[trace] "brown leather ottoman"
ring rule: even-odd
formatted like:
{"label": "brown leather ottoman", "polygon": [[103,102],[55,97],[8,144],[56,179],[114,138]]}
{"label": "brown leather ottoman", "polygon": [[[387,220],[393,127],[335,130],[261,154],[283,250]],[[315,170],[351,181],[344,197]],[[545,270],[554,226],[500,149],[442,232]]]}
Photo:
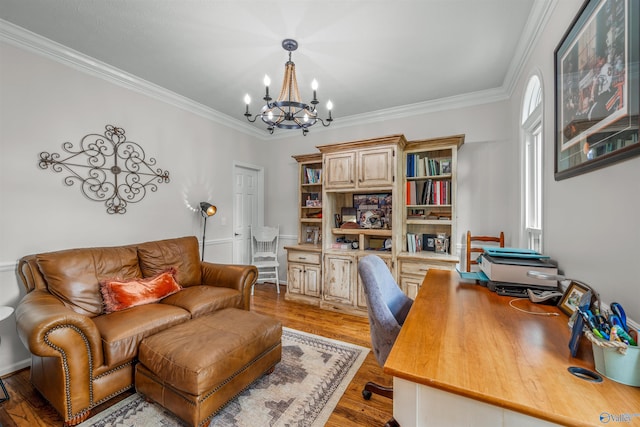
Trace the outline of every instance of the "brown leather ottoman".
{"label": "brown leather ottoman", "polygon": [[135,376],[136,390],[147,398],[156,402],[193,426],[204,425],[220,409],[254,381],[273,368],[281,359],[281,341],[282,327],[280,322],[270,317],[234,308],[228,308],[181,324],[144,339],[140,344]]}

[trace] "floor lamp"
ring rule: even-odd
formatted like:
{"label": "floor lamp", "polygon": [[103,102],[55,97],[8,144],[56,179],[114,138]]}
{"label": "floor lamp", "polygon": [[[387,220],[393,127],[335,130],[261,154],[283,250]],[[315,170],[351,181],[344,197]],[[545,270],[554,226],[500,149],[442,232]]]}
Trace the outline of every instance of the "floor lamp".
{"label": "floor lamp", "polygon": [[217,210],[216,206],[206,202],[200,202],[200,210],[201,214],[204,219],[202,241],[201,260],[204,261],[204,250],[205,244],[206,228],[207,218],[212,216],[216,214]]}

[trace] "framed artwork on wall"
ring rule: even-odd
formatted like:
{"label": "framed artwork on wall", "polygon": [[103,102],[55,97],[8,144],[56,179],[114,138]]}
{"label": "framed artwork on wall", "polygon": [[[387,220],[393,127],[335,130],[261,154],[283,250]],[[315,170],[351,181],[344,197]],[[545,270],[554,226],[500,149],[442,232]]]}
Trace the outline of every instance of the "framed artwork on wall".
{"label": "framed artwork on wall", "polygon": [[640,28],[639,24],[640,2],[633,0],[587,0],[572,23],[554,52],[555,80],[555,159],[554,176],[556,180],[564,179],[615,163],[633,156],[640,155],[640,144],[638,140],[638,116],[640,101],[639,69],[640,65]]}

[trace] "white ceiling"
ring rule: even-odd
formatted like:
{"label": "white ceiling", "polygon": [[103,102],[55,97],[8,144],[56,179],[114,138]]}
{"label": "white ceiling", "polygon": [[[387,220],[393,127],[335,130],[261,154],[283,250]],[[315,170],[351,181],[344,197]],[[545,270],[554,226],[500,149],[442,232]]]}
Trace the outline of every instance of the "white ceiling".
{"label": "white ceiling", "polygon": [[284,38],[296,38],[300,47],[292,54],[303,101],[311,101],[310,81],[315,77],[319,83],[320,117],[326,116],[325,103],[329,98],[333,102],[335,123],[352,116],[407,107],[485,91],[508,91],[551,0],[299,0],[293,1],[217,0],[0,0],[0,18],[241,121],[245,121],[243,97],[248,92],[253,99],[252,112],[257,113],[264,90],[262,82],[265,73],[272,79],[271,95],[279,93],[287,54],[280,45]]}

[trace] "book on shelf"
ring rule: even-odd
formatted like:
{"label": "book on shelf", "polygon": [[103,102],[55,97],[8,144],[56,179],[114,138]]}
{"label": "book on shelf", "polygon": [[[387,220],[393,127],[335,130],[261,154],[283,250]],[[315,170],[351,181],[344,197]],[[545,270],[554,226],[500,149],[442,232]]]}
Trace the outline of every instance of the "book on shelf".
{"label": "book on shelf", "polygon": [[446,175],[453,173],[451,169],[452,163],[451,158],[430,158],[419,153],[411,153],[407,155],[407,172],[406,176],[409,178],[416,177],[424,177]]}
{"label": "book on shelf", "polygon": [[423,235],[414,233],[407,233],[407,250],[409,253],[413,253],[422,251],[423,243]]}
{"label": "book on shelf", "polygon": [[305,183],[308,184],[317,184],[321,183],[321,181],[322,169],[318,168],[316,168],[304,167],[305,179]]}
{"label": "book on shelf", "polygon": [[447,205],[451,204],[451,181],[447,179],[443,180],[432,180],[431,179],[424,181],[407,181],[406,190],[406,205]]}

